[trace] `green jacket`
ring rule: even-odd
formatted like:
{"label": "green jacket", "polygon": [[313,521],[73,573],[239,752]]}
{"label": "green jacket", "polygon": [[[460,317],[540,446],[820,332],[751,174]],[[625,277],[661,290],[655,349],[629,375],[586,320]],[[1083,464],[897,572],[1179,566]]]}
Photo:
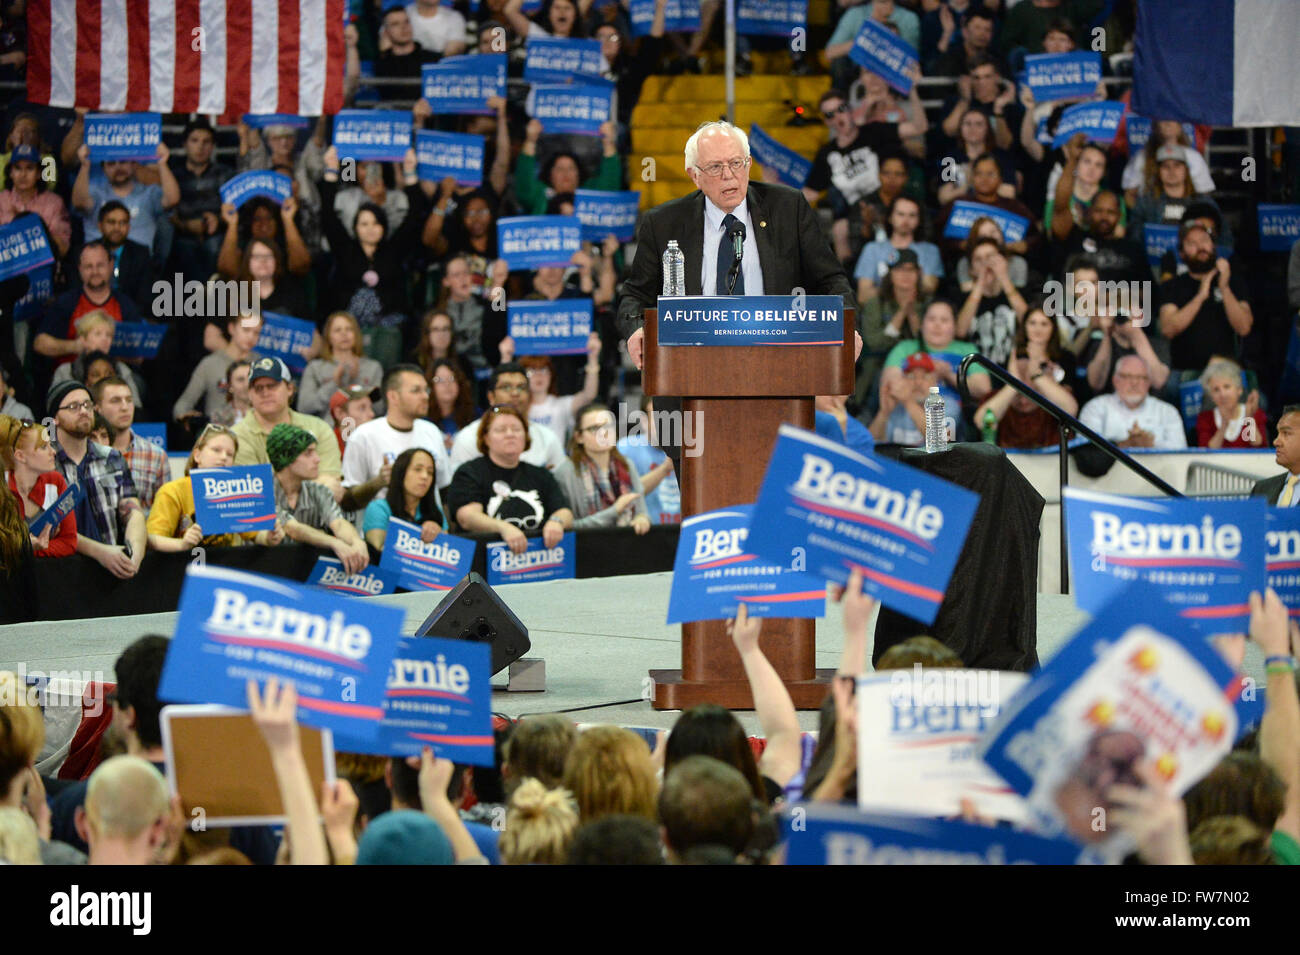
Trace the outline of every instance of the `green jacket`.
{"label": "green jacket", "polygon": [[[515,195],[522,214],[533,215],[545,215],[547,202],[546,186],[539,178],[536,157],[521,152],[517,158],[514,180]],[[581,184],[581,188],[604,191],[618,191],[621,186],[622,171],[621,158],[616,154],[603,158],[596,174]]]}

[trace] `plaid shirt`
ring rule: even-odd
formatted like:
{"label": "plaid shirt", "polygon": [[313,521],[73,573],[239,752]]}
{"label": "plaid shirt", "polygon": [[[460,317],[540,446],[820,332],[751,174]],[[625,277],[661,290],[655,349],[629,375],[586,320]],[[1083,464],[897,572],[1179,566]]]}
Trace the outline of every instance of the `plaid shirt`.
{"label": "plaid shirt", "polygon": [[140,507],[131,471],[119,451],[87,440],[85,455],[79,465],[71,461],[64,450],[56,444],[56,465],[69,484],[79,483],[85,495],[75,509],[78,533],[110,546],[118,546],[124,539],[125,528],[132,512]]}
{"label": "plaid shirt", "polygon": [[150,508],[159,487],[171,480],[170,464],[166,453],[155,444],[132,432],[130,445],[123,454],[130,471],[141,505],[146,511]]}

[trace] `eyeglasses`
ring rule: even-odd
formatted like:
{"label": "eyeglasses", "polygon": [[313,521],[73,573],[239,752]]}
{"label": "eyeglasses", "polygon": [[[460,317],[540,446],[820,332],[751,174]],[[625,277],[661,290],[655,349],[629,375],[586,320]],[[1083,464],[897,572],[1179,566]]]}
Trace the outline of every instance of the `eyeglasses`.
{"label": "eyeglasses", "polygon": [[198,440],[200,440],[210,433],[224,434],[233,436],[233,429],[228,426],[216,423],[208,423],[200,433]]}
{"label": "eyeglasses", "polygon": [[841,102],[841,104],[837,107],[828,111],[823,109],[822,114],[823,118],[828,121],[832,119],[838,114],[846,112],[848,108],[847,104]]}
{"label": "eyeglasses", "polygon": [[525,373],[527,377],[531,380],[538,374],[550,374],[550,369],[546,368],[530,368]]}
{"label": "eyeglasses", "polygon": [[522,384],[516,383],[512,384],[502,383],[498,383],[493,390],[498,392],[522,394],[528,392],[528,387],[526,383]]}
{"label": "eyeglasses", "polygon": [[696,167],[699,171],[712,178],[717,178],[722,176],[724,169],[729,170],[734,174],[738,175],[750,165],[750,157],[735,159],[726,163],[718,162]]}
{"label": "eyeglasses", "polygon": [[602,433],[612,433],[614,429],[612,425],[608,423],[603,423],[585,427],[580,429],[584,433],[591,435],[596,435]]}
{"label": "eyeglasses", "polygon": [[1116,377],[1121,380],[1132,381],[1148,381],[1148,375],[1144,374],[1116,373]]}
{"label": "eyeglasses", "polygon": [[432,384],[436,385],[456,383],[456,378],[453,376],[436,376],[431,379]]}
{"label": "eyeglasses", "polygon": [[93,410],[94,404],[91,400],[81,401],[59,407],[55,410],[62,411],[76,412],[85,411]]}
{"label": "eyeglasses", "polygon": [[468,219],[473,218],[487,217],[491,215],[491,210],[487,209],[478,209],[474,210],[469,210],[464,213],[464,218]]}

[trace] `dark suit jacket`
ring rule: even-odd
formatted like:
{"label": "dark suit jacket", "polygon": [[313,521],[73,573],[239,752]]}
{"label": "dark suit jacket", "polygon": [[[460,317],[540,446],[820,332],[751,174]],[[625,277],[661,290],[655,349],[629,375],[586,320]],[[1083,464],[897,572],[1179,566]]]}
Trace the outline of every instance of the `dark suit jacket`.
{"label": "dark suit jacket", "polygon": [[124,244],[118,265],[118,276],[115,284],[115,290],[119,297],[129,299],[146,315],[152,314],[154,270],[150,250],[142,244],[129,239]]}
{"label": "dark suit jacket", "polygon": [[[1286,471],[1278,475],[1257,481],[1251,491],[1251,497],[1266,497],[1270,506],[1275,506],[1290,474]],[[1300,484],[1296,492],[1300,494]]]}
{"label": "dark suit jacket", "polygon": [[[850,280],[831,248],[810,205],[800,191],[787,186],[750,181],[746,196],[764,279],[765,295],[792,295],[796,286],[808,294],[841,294],[846,309],[858,308]],[[636,253],[619,302],[617,317],[620,334],[626,338],[642,326],[644,308],[654,307],[662,288],[662,256],[670,239],[676,239],[684,255],[687,295],[713,294],[701,290],[702,249],[705,197],[698,189],[684,197],[663,204],[643,215],[638,227]]]}

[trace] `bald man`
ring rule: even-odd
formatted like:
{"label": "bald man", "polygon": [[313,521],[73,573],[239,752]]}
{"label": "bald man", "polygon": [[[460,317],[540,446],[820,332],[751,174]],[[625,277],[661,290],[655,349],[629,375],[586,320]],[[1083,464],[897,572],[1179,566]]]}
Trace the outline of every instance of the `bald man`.
{"label": "bald man", "polygon": [[76,824],[78,831],[89,846],[89,863],[93,865],[147,865],[156,863],[168,840],[169,799],[165,780],[156,767],[140,756],[121,755],[111,758],[100,765],[91,776],[86,793],[85,806],[77,809]]}

